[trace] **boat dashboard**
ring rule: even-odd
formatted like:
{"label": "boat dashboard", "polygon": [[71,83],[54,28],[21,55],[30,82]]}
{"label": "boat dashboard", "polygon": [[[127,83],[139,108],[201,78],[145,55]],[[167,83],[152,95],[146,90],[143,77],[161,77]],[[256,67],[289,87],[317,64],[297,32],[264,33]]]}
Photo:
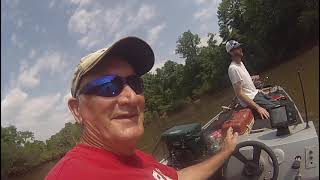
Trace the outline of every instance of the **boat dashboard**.
{"label": "boat dashboard", "polygon": [[[280,107],[269,110],[271,117],[270,119],[261,119],[257,114],[253,112],[254,122],[250,125],[246,131],[239,136],[239,143],[234,153],[224,165],[212,177],[212,179],[230,180],[263,179],[277,179],[281,180],[308,179],[319,179],[319,144],[318,137],[313,122],[309,122],[308,129],[297,107],[291,98],[281,86],[273,86],[262,90],[280,102]],[[178,169],[203,161],[218,152],[219,148],[212,150],[215,139],[213,138],[209,144],[206,139],[223,128],[225,122],[234,116],[234,112],[240,112],[242,108],[235,103],[222,111],[201,128],[200,124],[195,123],[187,125],[177,126],[170,129],[165,132],[165,140],[167,147],[168,156],[160,162]],[[244,110],[244,116],[248,116]],[[239,130],[241,132],[241,124]]]}

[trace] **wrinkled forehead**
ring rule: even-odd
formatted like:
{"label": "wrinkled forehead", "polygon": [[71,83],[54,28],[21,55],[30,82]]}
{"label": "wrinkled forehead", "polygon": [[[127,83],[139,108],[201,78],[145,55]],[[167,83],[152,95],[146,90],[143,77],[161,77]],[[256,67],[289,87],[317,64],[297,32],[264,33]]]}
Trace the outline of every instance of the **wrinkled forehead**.
{"label": "wrinkled forehead", "polygon": [[129,64],[125,58],[121,57],[111,57],[107,59],[109,60],[101,61],[101,63],[97,64],[95,68],[86,73],[81,79],[79,88],[81,89],[81,88],[89,82],[103,76],[110,75],[117,75],[123,77],[125,77],[136,74],[133,67]]}

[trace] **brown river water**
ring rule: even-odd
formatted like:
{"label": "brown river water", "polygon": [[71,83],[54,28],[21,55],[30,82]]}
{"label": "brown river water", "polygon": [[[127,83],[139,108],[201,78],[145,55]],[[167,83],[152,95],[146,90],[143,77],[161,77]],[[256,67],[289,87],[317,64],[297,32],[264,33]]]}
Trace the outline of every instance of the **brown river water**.
{"label": "brown river water", "polygon": [[[301,76],[304,87],[306,101],[309,120],[312,120],[315,124],[317,130],[319,133],[319,48],[318,46],[298,56],[287,62],[277,65],[273,68],[259,75],[267,84],[280,85],[288,92],[295,102],[304,118],[305,114],[302,94],[297,72],[297,68],[302,68]],[[199,122],[203,125],[210,119],[223,109],[220,106],[229,104],[234,96],[232,88],[228,88],[212,95],[204,95],[194,104],[189,106],[183,110],[164,119],[156,119],[146,128],[144,136],[139,146],[143,151],[151,152],[162,132],[166,129],[176,124],[195,122]],[[57,161],[52,161],[41,166],[22,176],[9,178],[11,180],[42,180]]]}

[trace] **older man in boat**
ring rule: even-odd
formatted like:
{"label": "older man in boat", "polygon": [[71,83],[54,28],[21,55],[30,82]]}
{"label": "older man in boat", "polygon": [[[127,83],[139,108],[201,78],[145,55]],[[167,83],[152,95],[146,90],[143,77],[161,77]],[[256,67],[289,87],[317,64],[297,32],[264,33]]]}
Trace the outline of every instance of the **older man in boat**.
{"label": "older man in boat", "polygon": [[262,119],[269,118],[270,116],[267,110],[276,106],[279,105],[277,101],[274,100],[269,96],[262,91],[258,90],[255,86],[253,81],[257,80],[260,76],[250,76],[247,70],[242,61],[243,59],[243,54],[242,49],[240,43],[234,40],[231,40],[226,43],[226,51],[230,54],[232,62],[229,66],[228,70],[228,74],[236,95],[242,107],[246,107],[248,106],[256,111],[260,115]]}
{"label": "older man in boat", "polygon": [[238,134],[233,132],[231,127],[227,132],[222,144],[220,152],[200,163],[180,170],[176,170],[158,162],[150,155],[141,151],[136,148],[137,143],[144,133],[144,125],[143,127],[144,116],[145,98],[143,94],[143,83],[141,76],[146,73],[153,67],[154,61],[154,54],[151,48],[147,43],[140,39],[135,37],[126,37],[114,43],[111,47],[97,51],[82,58],[80,63],[77,67],[72,82],[71,92],[72,96],[67,103],[75,119],[82,126],[82,136],[79,144],[66,154],[55,166],[49,173],[46,178],[48,180],[85,180],[92,179],[96,180],[115,179],[130,179],[135,180],[148,179],[152,180],[187,179],[193,180],[198,179],[207,179],[212,176],[232,153],[237,143],[237,138]]}

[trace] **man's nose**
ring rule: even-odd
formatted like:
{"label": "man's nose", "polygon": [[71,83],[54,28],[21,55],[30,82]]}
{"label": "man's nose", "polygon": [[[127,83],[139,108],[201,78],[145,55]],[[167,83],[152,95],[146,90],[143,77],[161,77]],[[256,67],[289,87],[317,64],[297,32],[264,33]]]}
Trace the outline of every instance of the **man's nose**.
{"label": "man's nose", "polygon": [[129,103],[133,101],[134,101],[136,94],[134,90],[128,85],[126,84],[123,89],[119,96],[119,102],[124,103]]}

